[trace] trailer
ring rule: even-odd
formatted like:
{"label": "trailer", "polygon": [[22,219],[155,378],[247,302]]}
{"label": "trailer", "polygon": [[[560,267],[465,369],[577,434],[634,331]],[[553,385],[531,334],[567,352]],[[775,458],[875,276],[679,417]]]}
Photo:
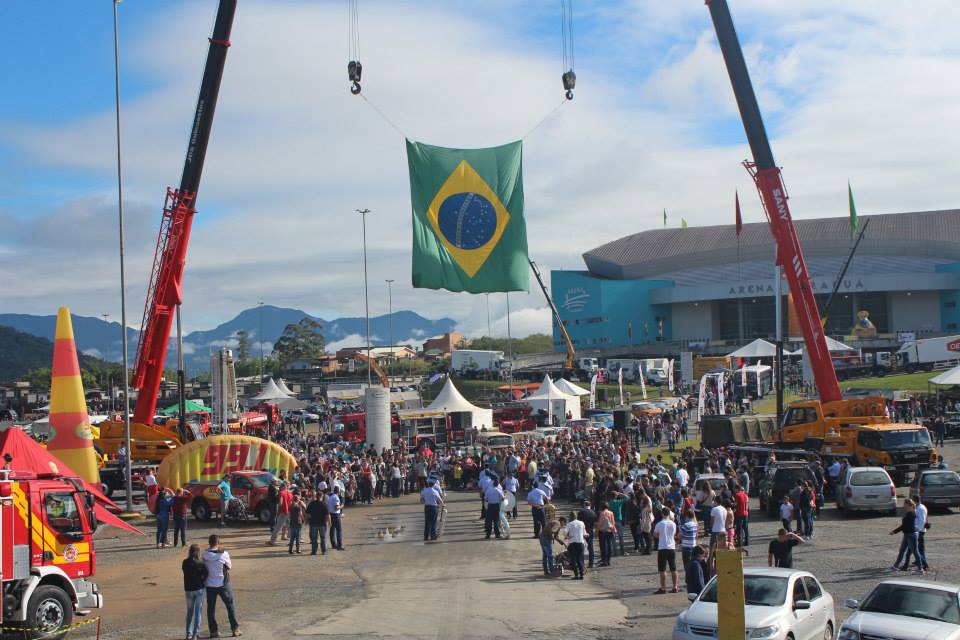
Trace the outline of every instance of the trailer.
{"label": "trailer", "polygon": [[916,340],[905,342],[896,354],[897,366],[909,372],[924,370],[946,369],[960,364],[960,335],[942,337]]}

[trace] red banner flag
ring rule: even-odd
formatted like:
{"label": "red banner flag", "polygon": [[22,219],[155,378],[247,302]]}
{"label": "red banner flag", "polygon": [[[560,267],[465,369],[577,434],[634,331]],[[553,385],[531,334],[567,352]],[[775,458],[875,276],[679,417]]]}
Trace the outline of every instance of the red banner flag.
{"label": "red banner flag", "polygon": [[736,212],[735,217],[736,235],[739,237],[742,231],[743,225],[740,206],[739,201],[738,194],[735,190],[735,208]]}

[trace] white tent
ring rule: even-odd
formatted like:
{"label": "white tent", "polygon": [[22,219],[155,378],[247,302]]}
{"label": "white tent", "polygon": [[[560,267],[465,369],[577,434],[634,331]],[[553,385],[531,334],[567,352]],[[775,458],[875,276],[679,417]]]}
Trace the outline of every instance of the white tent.
{"label": "white tent", "polygon": [[534,412],[541,410],[558,415],[562,419],[569,411],[574,419],[579,419],[581,415],[579,397],[565,393],[546,375],[543,382],[537,392],[524,400]]}
{"label": "white tent", "polygon": [[[828,336],[825,336],[826,343],[829,351],[832,352],[854,351],[858,350],[834,339]],[[788,354],[785,350],[785,355],[801,355],[804,350],[804,345],[801,345],[797,350]]]}
{"label": "white tent", "polygon": [[960,366],[953,368],[930,379],[929,383],[936,385],[950,386],[953,385],[960,385]]}
{"label": "white tent", "polygon": [[765,357],[773,357],[776,353],[776,345],[761,338],[759,338],[729,354],[728,357],[735,358],[745,358],[749,359]]}
{"label": "white tent", "polygon": [[276,384],[279,390],[286,395],[291,397],[295,396],[294,392],[289,389],[284,381],[281,377]]}
{"label": "white tent", "polygon": [[266,401],[288,399],[290,396],[284,393],[277,385],[271,376],[263,386],[263,388],[260,393],[248,399],[252,401]]}
{"label": "white tent", "polygon": [[581,396],[590,394],[589,391],[564,379],[560,378],[554,385],[562,392],[567,395]]}
{"label": "white tent", "polygon": [[466,400],[454,385],[451,379],[447,378],[444,386],[439,394],[427,408],[427,410],[442,411],[448,414],[455,413],[470,413],[472,417],[470,426],[478,428],[487,427],[485,428],[493,430],[493,411],[476,406]]}

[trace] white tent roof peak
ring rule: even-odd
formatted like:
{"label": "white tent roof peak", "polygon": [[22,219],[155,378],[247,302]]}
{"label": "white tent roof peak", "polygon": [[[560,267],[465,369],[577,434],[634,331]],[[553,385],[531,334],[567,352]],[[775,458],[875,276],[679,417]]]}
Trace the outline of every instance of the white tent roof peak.
{"label": "white tent roof peak", "polygon": [[448,377],[441,391],[429,406],[428,409],[433,410],[443,410],[449,413],[456,412],[471,412],[480,410],[480,408],[474,405],[464,398],[464,397],[455,386],[450,378]]}
{"label": "white tent roof peak", "polygon": [[960,384],[960,365],[942,373],[930,379],[929,382],[936,385],[956,385]]}
{"label": "white tent roof peak", "polygon": [[[828,351],[832,352],[853,351],[858,350],[834,339],[828,336],[825,336]],[[802,345],[790,355],[799,355],[803,353],[805,345]]]}
{"label": "white tent roof peak", "polygon": [[277,386],[281,392],[291,397],[295,395],[288,387],[282,377],[276,382]]}
{"label": "white tent roof peak", "polygon": [[250,400],[267,401],[273,400],[286,399],[290,397],[290,396],[282,392],[271,376],[264,385],[260,393],[250,398]]}
{"label": "white tent roof peak", "polygon": [[526,399],[546,399],[549,397],[555,399],[560,399],[566,396],[570,396],[574,395],[561,390],[552,380],[547,373],[538,391]]}
{"label": "white tent roof peak", "polygon": [[771,357],[775,356],[776,352],[776,345],[761,338],[759,338],[729,354],[728,357],[737,358],[748,358]]}
{"label": "white tent roof peak", "polygon": [[563,393],[567,395],[573,395],[578,396],[585,395],[589,395],[589,391],[560,377],[554,385]]}

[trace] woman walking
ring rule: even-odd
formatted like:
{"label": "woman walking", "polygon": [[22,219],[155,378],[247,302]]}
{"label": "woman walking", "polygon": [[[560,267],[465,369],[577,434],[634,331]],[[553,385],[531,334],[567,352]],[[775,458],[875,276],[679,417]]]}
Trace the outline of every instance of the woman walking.
{"label": "woman walking", "polygon": [[188,554],[182,563],[183,580],[186,599],[186,640],[198,640],[205,593],[205,582],[208,576],[208,571],[201,557],[201,550],[199,545],[193,543],[189,548]]}

